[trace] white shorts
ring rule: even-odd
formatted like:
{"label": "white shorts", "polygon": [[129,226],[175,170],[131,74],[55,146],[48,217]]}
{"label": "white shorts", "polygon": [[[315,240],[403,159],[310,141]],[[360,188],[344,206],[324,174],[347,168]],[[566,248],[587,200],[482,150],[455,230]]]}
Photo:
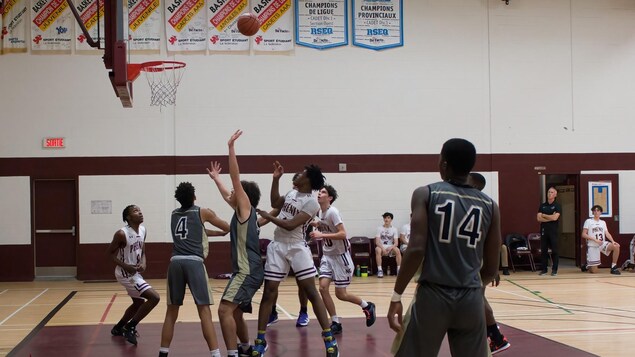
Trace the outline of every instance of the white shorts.
{"label": "white shorts", "polygon": [[274,241],[268,245],[267,251],[264,275],[265,280],[278,281],[284,280],[289,272],[289,268],[293,269],[296,279],[300,280],[312,278],[316,275],[316,269],[313,261],[313,257],[310,249],[306,243],[301,241],[290,243],[286,243]]}
{"label": "white shorts", "polygon": [[599,266],[601,263],[600,252],[607,256],[611,253],[608,250],[610,243],[609,241],[604,241],[601,246],[589,246],[587,250],[587,266],[591,267],[592,266]]}
{"label": "white shorts", "polygon": [[147,290],[152,288],[143,278],[139,273],[137,273],[129,278],[124,277],[116,275],[118,281],[126,290],[129,296],[132,298],[142,299],[142,294]]}
{"label": "white shorts", "polygon": [[321,261],[319,271],[319,279],[326,278],[332,280],[336,288],[345,288],[350,284],[353,273],[353,263],[349,252],[338,255],[323,255]]}

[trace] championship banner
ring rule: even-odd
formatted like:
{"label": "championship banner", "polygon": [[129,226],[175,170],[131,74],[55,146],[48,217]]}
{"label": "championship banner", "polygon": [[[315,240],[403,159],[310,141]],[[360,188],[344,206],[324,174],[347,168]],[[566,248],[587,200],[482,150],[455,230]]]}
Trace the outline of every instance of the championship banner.
{"label": "championship banner", "polygon": [[161,41],[161,0],[128,0],[128,6],[129,38],[128,47],[130,51],[142,51],[145,53],[159,53]]}
{"label": "championship banner", "polygon": [[207,47],[207,31],[205,5],[205,0],[165,0],[165,21],[167,40],[167,50],[171,52],[184,51],[205,51]]}
{"label": "championship banner", "polygon": [[71,54],[71,30],[75,20],[70,11],[67,0],[31,0],[31,47],[32,53],[45,52],[48,54]]}
{"label": "championship banner", "polygon": [[[103,49],[105,43],[104,40],[105,33],[104,18],[104,1],[99,0],[99,14],[97,10],[98,2],[97,0],[83,0],[79,3],[75,3],[75,7],[77,10],[83,23],[92,39],[96,41],[99,39],[100,45]],[[98,50],[88,45],[86,37],[82,31],[77,21],[74,21],[75,25],[75,48],[77,52],[93,52]],[[99,20],[99,25],[100,33],[98,33],[98,29],[97,20]]]}
{"label": "championship banner", "polygon": [[296,44],[319,49],[323,49],[340,46],[344,46],[348,44],[348,24],[347,20],[348,16],[347,0],[295,0],[296,25],[295,30]]}
{"label": "championship banner", "polygon": [[28,15],[27,10],[28,0],[4,0],[3,5],[1,29],[2,46],[1,47],[2,53],[22,53],[27,52],[27,20]]}
{"label": "championship banner", "polygon": [[403,46],[403,0],[352,0],[353,6],[353,44],[357,46],[377,50],[395,47]]}
{"label": "championship banner", "polygon": [[259,32],[252,37],[253,48],[257,51],[289,51],[293,49],[292,26],[293,28],[293,15],[291,9],[291,0],[260,0],[252,6],[252,12],[257,15],[261,26]]}
{"label": "championship banner", "polygon": [[241,34],[237,28],[237,17],[248,8],[248,0],[208,0],[207,14],[208,22],[208,49],[211,51],[249,51],[249,38]]}

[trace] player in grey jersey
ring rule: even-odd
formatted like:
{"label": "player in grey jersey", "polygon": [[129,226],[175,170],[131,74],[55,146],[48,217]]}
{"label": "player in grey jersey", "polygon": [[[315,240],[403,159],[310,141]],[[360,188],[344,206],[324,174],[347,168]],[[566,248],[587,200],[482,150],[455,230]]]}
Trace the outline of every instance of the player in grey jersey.
{"label": "player in grey jersey", "polygon": [[[482,285],[490,283],[496,277],[499,261],[499,249],[501,242],[498,206],[491,198],[467,184],[467,178],[476,161],[476,151],[472,143],[464,139],[449,139],[442,147],[439,165],[440,174],[444,181],[417,188],[413,193],[411,203],[412,214],[410,243],[404,255],[400,272],[397,277],[387,317],[391,328],[398,333],[393,346],[394,356],[437,356],[443,339],[447,332],[451,352],[453,356],[465,356],[486,357],[490,351],[487,340],[483,302]],[[402,321],[403,308],[400,296],[418,269],[422,269],[414,299],[407,314]]]}

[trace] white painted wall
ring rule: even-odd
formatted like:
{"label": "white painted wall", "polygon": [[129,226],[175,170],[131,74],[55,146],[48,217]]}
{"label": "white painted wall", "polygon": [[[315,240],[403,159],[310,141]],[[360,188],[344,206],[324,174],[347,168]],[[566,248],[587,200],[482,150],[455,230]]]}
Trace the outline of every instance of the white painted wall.
{"label": "white painted wall", "polygon": [[26,245],[31,244],[31,224],[30,177],[0,177],[0,207],[0,227],[2,227],[0,235],[0,245]]}

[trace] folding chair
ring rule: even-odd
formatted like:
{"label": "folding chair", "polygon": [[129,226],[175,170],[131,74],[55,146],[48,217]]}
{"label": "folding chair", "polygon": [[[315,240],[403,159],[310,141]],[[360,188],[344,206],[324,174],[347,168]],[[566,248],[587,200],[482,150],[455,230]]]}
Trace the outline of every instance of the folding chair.
{"label": "folding chair", "polygon": [[532,252],[529,245],[527,238],[521,234],[516,233],[512,233],[507,235],[505,241],[510,259],[511,266],[513,271],[515,272],[514,256],[518,259],[526,257],[529,263],[520,265],[529,265],[532,271],[535,271],[535,266]]}

